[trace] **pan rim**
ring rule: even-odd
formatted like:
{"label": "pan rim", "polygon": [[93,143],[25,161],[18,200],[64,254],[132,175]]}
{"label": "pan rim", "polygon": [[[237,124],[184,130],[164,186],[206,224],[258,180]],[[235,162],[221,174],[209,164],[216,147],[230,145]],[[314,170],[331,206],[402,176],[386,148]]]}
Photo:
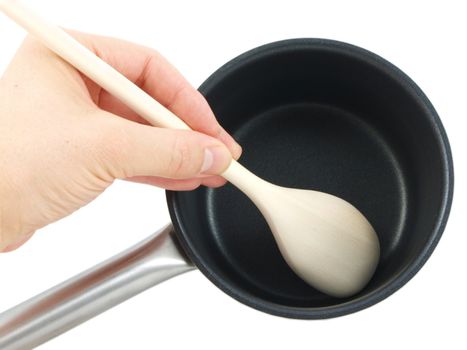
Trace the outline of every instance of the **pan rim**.
{"label": "pan rim", "polygon": [[318,38],[298,38],[277,41],[257,47],[244,53],[229,61],[213,73],[199,88],[200,92],[205,94],[234,71],[245,64],[278,52],[286,52],[297,49],[325,49],[351,55],[381,69],[404,86],[426,109],[425,115],[436,132],[442,157],[445,181],[443,185],[443,197],[435,227],[432,231],[426,244],[422,251],[403,271],[383,285],[368,294],[353,300],[330,306],[318,307],[294,307],[273,303],[245,292],[233,286],[216,273],[193,248],[189,241],[189,237],[185,233],[189,228],[185,227],[180,219],[176,193],[172,191],[165,191],[170,215],[178,238],[184,250],[193,262],[210,281],[227,294],[244,304],[264,312],[277,316],[301,319],[320,319],[337,317],[353,313],[371,306],[389,297],[403,286],[421,269],[433,252],[439,241],[446,226],[452,204],[454,184],[454,170],[451,150],[446,132],[438,115],[432,104],[414,81],[398,68],[378,55],[360,47],[340,41]]}

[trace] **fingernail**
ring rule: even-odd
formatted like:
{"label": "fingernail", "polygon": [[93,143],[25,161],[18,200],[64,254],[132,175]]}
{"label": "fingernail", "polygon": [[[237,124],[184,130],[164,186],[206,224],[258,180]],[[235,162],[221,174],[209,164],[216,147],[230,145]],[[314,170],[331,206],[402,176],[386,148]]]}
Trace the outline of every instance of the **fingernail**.
{"label": "fingernail", "polygon": [[204,154],[204,159],[203,164],[201,169],[201,173],[203,173],[203,174],[211,168],[214,162],[214,157],[213,153],[210,149],[206,148]]}
{"label": "fingernail", "polygon": [[242,153],[242,147],[237,143],[235,143],[234,146],[234,154],[233,152],[235,159],[241,158],[240,157]]}
{"label": "fingernail", "polygon": [[204,155],[204,159],[201,171],[202,174],[215,175],[222,173],[229,165],[232,158],[226,147],[222,146],[216,146],[210,147],[205,149]]}
{"label": "fingernail", "polygon": [[242,153],[242,148],[235,140],[226,130],[222,128],[222,130],[218,138],[222,141],[227,145],[229,145],[230,150],[231,148],[232,155],[234,159],[238,159]]}

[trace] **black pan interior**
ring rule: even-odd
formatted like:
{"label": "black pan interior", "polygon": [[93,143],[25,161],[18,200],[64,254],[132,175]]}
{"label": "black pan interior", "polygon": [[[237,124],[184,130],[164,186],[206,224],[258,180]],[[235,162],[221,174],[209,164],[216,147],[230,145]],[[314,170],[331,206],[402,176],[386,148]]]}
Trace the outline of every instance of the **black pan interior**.
{"label": "black pan interior", "polygon": [[221,124],[234,135],[244,149],[240,162],[266,180],[284,186],[319,190],[344,198],[362,211],[373,225],[381,242],[381,259],[374,278],[360,294],[346,299],[338,299],[323,294],[306,284],[292,272],[281,257],[266,222],[248,198],[230,184],[220,189],[201,188],[190,192],[168,193],[169,206],[183,246],[196,264],[213,282],[235,298],[258,309],[282,316],[309,318],[331,317],[363,308],[387,296],[407,281],[421,266],[433,249],[442,230],[450,202],[451,180],[449,148],[443,130],[436,113],[421,91],[402,73],[382,59],[359,48],[332,41],[305,39],[274,43],[244,54],[217,71],[201,88]]}

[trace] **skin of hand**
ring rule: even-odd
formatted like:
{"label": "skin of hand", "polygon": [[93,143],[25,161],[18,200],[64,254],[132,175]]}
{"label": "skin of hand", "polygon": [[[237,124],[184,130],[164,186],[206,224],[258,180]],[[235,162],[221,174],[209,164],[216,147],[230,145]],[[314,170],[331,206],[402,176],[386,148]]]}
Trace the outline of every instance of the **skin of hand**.
{"label": "skin of hand", "polygon": [[194,131],[162,129],[152,126],[123,104],[31,37],[26,38],[0,80],[0,251],[11,251],[26,242],[36,230],[64,217],[93,200],[116,179],[126,179],[174,190],[191,190],[201,185],[217,187],[226,183],[219,175],[227,168],[232,158],[238,159],[242,149],[219,124],[203,96],[186,81],[179,72],[154,50],[117,39],[70,32],[75,38],[186,122]]}

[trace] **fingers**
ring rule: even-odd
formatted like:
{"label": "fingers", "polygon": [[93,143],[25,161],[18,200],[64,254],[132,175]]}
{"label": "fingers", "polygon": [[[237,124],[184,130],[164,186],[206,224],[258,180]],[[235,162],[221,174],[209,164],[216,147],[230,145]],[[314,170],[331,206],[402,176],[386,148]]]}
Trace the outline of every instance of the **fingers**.
{"label": "fingers", "polygon": [[179,180],[164,178],[160,177],[144,176],[134,176],[124,180],[127,180],[133,182],[141,183],[159,187],[169,190],[178,191],[189,191],[193,190],[197,188],[201,185],[202,179],[200,178],[185,179]]}
{"label": "fingers", "polygon": [[215,188],[223,186],[228,181],[223,178],[224,177],[218,176],[213,176],[206,178],[202,179],[202,180],[201,184],[208,187]]}
{"label": "fingers", "polygon": [[227,168],[231,161],[231,154],[223,143],[212,137],[194,131],[163,129],[131,122],[111,115],[105,112],[101,112],[103,114],[101,124],[95,138],[96,146],[96,153],[104,169],[114,178],[125,178],[137,176],[146,176],[161,177],[171,179],[191,179],[199,176],[220,174]]}
{"label": "fingers", "polygon": [[[220,126],[206,100],[164,57],[157,52],[149,48],[132,43],[117,39],[99,36],[94,36],[76,32],[71,32],[74,36],[112,66],[173,112],[187,123],[192,129],[219,139],[229,148],[233,157],[237,160],[241,153],[241,148],[229,134]],[[112,113],[127,117],[131,120],[142,122],[141,118],[131,111],[119,101],[108,94],[87,79],[85,79],[86,83],[95,102],[102,108]]]}
{"label": "fingers", "polygon": [[226,180],[220,176],[199,177],[199,178],[186,179],[180,180],[148,176],[137,176],[126,179],[124,179],[129,181],[146,184],[163,188],[168,190],[179,191],[190,191],[195,189],[202,185],[213,188],[216,188],[222,186],[226,183]]}

